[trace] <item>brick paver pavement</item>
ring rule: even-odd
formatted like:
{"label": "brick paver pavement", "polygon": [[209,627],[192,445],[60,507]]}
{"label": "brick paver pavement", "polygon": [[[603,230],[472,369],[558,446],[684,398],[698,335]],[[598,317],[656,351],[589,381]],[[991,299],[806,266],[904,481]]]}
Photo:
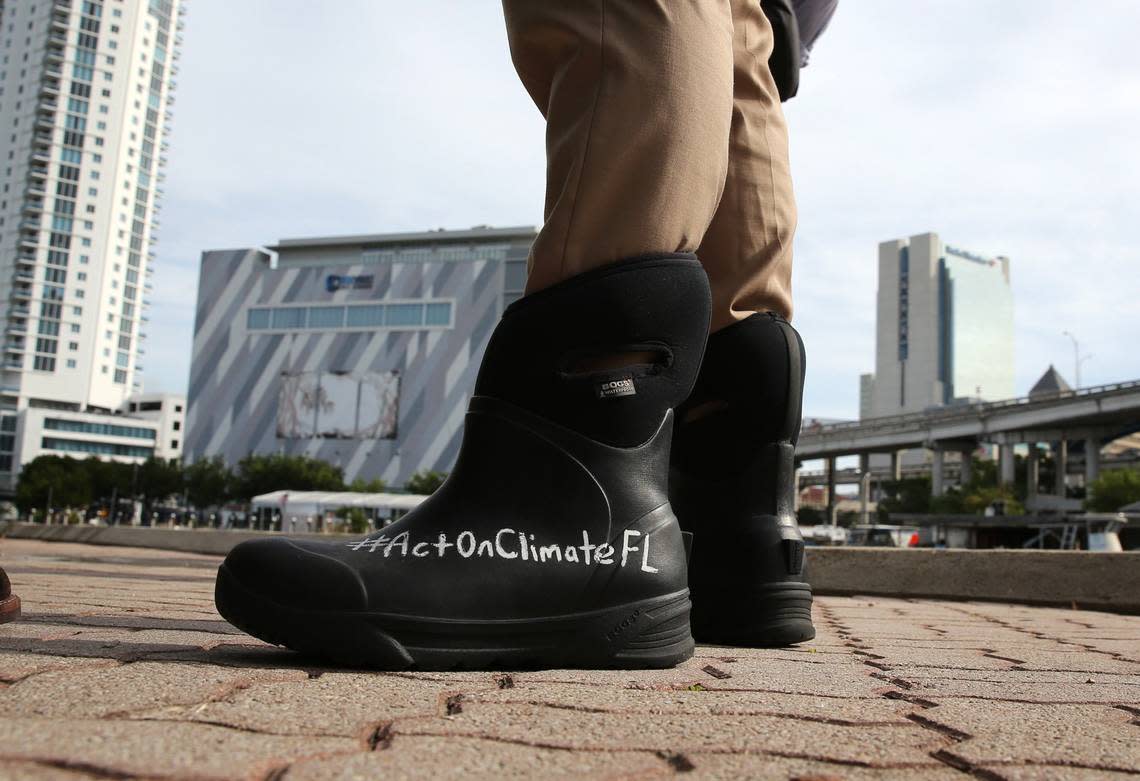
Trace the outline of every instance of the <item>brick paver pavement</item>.
{"label": "brick paver pavement", "polygon": [[0,557],[24,603],[24,620],[0,627],[0,778],[55,779],[154,777],[291,779],[450,777],[554,777],[643,778],[679,774],[694,778],[865,779],[1134,779],[1140,767],[1140,618],[1084,611],[990,604],[875,598],[818,598],[816,641],[779,651],[700,646],[694,659],[672,670],[389,673],[331,669],[242,635],[219,618],[211,602],[217,558],[148,550],[0,540]]}

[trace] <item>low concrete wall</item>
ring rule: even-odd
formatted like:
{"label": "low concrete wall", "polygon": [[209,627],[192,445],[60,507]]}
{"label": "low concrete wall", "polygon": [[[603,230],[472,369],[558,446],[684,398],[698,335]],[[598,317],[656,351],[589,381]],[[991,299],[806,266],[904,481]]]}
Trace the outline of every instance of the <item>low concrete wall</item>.
{"label": "low concrete wall", "polygon": [[[814,547],[808,553],[809,580],[817,594],[988,600],[1108,610],[1140,614],[1140,552],[1110,553],[1016,550],[956,550]],[[9,524],[6,535],[13,538],[164,549],[191,553],[223,555],[241,541],[279,535],[271,532],[229,531],[125,527],[61,526]],[[289,536],[327,540],[359,538],[359,535],[298,534]]]}
{"label": "low concrete wall", "polygon": [[809,578],[816,593],[842,595],[870,595],[989,600],[1080,607],[1140,614],[1140,552],[1096,553],[1076,551],[911,549],[839,547],[809,549]]}
{"label": "low concrete wall", "polygon": [[[239,543],[247,540],[281,536],[275,532],[232,530],[225,531],[202,529],[75,525],[47,525],[21,523],[9,525],[6,534],[10,538],[87,544],[161,549],[201,554],[224,555]],[[361,535],[305,534],[293,534],[289,537],[330,540],[339,539],[358,539]]]}

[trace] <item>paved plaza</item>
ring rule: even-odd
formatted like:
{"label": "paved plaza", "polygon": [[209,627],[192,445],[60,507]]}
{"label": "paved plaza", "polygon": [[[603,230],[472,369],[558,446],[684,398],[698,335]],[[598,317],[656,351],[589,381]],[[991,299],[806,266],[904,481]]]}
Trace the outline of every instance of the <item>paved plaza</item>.
{"label": "paved plaza", "polygon": [[1140,616],[986,603],[849,597],[816,599],[817,640],[794,649],[764,650],[701,646],[692,660],[672,670],[386,673],[333,669],[242,635],[218,617],[211,602],[217,557],[160,551],[0,539],[0,558],[25,606],[23,620],[0,626],[0,779],[236,778],[249,779],[587,777],[616,779],[682,775],[690,778],[859,779],[1125,779],[1140,775]]}

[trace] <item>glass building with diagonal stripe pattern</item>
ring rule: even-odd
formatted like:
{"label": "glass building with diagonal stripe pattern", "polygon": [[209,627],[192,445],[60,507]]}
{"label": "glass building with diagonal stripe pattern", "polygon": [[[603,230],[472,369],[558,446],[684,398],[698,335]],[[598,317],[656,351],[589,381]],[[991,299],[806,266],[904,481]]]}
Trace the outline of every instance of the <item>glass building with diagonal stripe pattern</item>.
{"label": "glass building with diagonal stripe pattern", "polygon": [[231,465],[250,453],[307,455],[341,466],[347,480],[379,478],[398,486],[419,469],[449,470],[457,455],[464,415],[484,349],[503,309],[523,293],[527,256],[537,230],[532,227],[474,229],[285,240],[272,247],[211,251],[202,254],[191,369],[184,454],[187,462],[220,455]]}

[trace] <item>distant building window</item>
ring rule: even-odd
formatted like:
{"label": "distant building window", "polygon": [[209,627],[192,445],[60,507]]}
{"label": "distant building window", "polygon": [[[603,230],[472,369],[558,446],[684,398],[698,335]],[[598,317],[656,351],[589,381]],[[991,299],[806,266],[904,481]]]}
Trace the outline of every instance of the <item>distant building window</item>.
{"label": "distant building window", "polygon": [[347,320],[347,326],[350,328],[364,328],[380,326],[384,324],[384,305],[363,305],[348,307]]}
{"label": "distant building window", "polygon": [[390,304],[386,306],[385,325],[392,326],[417,326],[423,324],[424,312],[423,304]]}
{"label": "distant building window", "polygon": [[251,330],[257,330],[269,328],[271,320],[271,310],[267,309],[249,309],[247,315],[247,328]]}
{"label": "distant building window", "polygon": [[171,449],[174,450],[178,449],[179,445],[179,440],[171,440]]}
{"label": "distant building window", "polygon": [[156,433],[154,429],[113,424],[50,418],[44,418],[44,428],[48,430],[97,435],[104,436],[114,436],[126,438],[156,440]]}
{"label": "distant building window", "polygon": [[272,327],[275,329],[298,329],[306,327],[306,320],[307,310],[302,307],[281,307],[272,310]]}
{"label": "distant building window", "polygon": [[41,447],[46,450],[132,457],[141,458],[150,458],[154,453],[155,448],[111,443],[70,440],[52,437],[42,437]]}
{"label": "distant building window", "polygon": [[345,307],[315,307],[308,310],[308,328],[328,328],[332,329],[344,327],[345,317]]}
{"label": "distant building window", "polygon": [[361,330],[365,329],[418,330],[424,328],[452,328],[453,303],[448,301],[408,301],[385,303],[348,305],[344,306],[257,308],[247,310],[247,329],[252,330],[329,330],[344,329]]}
{"label": "distant building window", "polygon": [[425,325],[434,326],[451,326],[451,310],[452,308],[450,303],[432,303],[425,306]]}

